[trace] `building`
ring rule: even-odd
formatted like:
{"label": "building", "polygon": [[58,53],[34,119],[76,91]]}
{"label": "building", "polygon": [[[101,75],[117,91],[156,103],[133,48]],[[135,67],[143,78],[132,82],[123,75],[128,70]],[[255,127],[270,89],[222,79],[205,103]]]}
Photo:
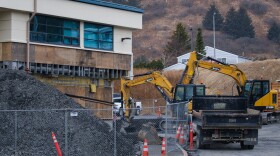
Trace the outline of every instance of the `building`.
{"label": "building", "polygon": [[[66,93],[109,101],[112,101],[112,80],[128,75],[132,70],[132,62],[133,58],[132,47],[132,31],[142,28],[142,18],[143,10],[138,8],[97,0],[0,0],[0,68],[27,70],[41,80],[49,83]],[[87,106],[87,102],[79,102]]]}
{"label": "building", "polygon": [[[251,60],[247,58],[237,55],[224,51],[217,49],[215,49],[215,55],[217,60],[228,64],[235,64],[247,62],[251,62]],[[190,56],[190,53],[189,53],[182,55],[178,57],[177,58],[177,64],[172,65],[164,69],[165,71],[172,70],[181,70],[185,69],[185,65],[187,62]],[[207,56],[214,58],[214,48],[207,46],[205,47],[206,55]]]}

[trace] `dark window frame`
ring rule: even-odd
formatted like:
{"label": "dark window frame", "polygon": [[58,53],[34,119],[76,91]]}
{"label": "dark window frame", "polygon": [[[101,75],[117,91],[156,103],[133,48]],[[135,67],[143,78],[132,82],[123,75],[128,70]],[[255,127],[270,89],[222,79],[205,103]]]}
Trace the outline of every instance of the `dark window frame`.
{"label": "dark window frame", "polygon": [[[75,47],[79,47],[81,43],[80,42],[80,21],[69,19],[51,16],[41,15],[39,14],[34,17],[30,23],[30,34],[29,32],[30,37],[30,41],[33,42],[39,43],[50,44],[66,46]],[[70,32],[74,31],[78,34],[75,36],[67,36],[64,32],[65,29],[70,31]],[[58,42],[52,42],[48,40],[48,36],[49,38],[51,36],[60,38]],[[63,25],[66,24],[63,22],[74,22],[75,26],[76,27],[70,27],[66,25],[67,26]],[[45,29],[44,31],[42,30],[35,30],[34,26],[35,27],[40,27]],[[51,23],[55,21],[61,22],[56,25],[53,23]],[[69,39],[69,44],[64,42],[67,40],[65,39]],[[55,28],[50,33],[50,28]],[[54,32],[58,30],[56,29],[60,29],[60,32]],[[39,39],[40,35],[44,38]],[[37,22],[34,21],[37,20]]]}
{"label": "dark window frame", "polygon": [[[110,51],[113,51],[114,49],[114,27],[109,25],[97,24],[96,23],[84,22],[84,37],[83,42],[84,40],[84,46],[85,48],[94,49]],[[111,28],[111,33],[102,33],[99,31],[101,27],[107,27]],[[110,35],[111,39],[111,41],[108,41],[100,39],[101,34]],[[97,39],[92,39],[86,38],[86,33],[94,34],[97,35]],[[97,29],[99,29],[96,31],[94,31],[86,30],[86,25],[91,25],[95,27]],[[89,42],[93,42],[97,43],[97,47],[94,47],[88,46],[85,44],[87,40]],[[108,48],[109,49],[105,48],[102,48],[101,44],[103,43],[107,43],[111,44],[111,48],[110,49]]]}

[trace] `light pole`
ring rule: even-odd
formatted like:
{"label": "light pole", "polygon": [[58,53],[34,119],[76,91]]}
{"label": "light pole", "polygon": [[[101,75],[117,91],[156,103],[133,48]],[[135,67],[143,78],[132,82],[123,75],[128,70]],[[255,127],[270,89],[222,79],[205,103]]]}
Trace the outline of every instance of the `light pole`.
{"label": "light pole", "polygon": [[191,25],[189,30],[191,31],[191,51],[195,50],[194,49],[193,44],[193,29]]}
{"label": "light pole", "polygon": [[213,32],[214,30],[213,35],[214,49],[214,57],[216,60],[215,46],[215,18],[216,12],[214,12],[213,15]]}

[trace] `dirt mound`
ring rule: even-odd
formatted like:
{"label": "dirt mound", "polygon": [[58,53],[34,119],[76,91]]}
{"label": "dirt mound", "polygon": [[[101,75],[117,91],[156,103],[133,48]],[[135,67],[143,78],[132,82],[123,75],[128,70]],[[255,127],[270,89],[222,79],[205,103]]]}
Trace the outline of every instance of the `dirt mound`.
{"label": "dirt mound", "polygon": [[[67,152],[70,156],[91,156],[98,155],[109,156],[113,155],[114,139],[114,134],[111,127],[106,123],[93,115],[93,111],[85,110],[71,99],[52,87],[42,83],[26,73],[18,71],[4,70],[0,70],[0,139],[0,156],[5,155],[9,156],[15,154],[15,150],[18,151],[18,155],[27,156],[25,155],[47,156],[56,155],[55,150],[51,136],[51,131],[55,132],[56,135],[63,153]],[[124,134],[120,133],[117,133],[117,155],[135,155],[134,141]],[[78,116],[73,116],[69,115],[74,111]],[[62,111],[57,109],[67,109]],[[81,110],[72,110],[74,109],[79,109]],[[68,149],[65,148],[67,144]]]}
{"label": "dirt mound", "polygon": [[[216,94],[216,93],[224,95],[231,95],[232,93],[235,95],[237,94],[235,85],[235,82],[231,77],[217,73],[207,70],[199,68],[199,73],[198,71],[196,76],[195,81],[197,84],[202,82],[206,85],[208,93],[206,94]],[[280,59],[269,59],[271,60],[257,61],[239,64],[237,65],[239,69],[241,69],[245,74],[248,80],[249,79],[261,79],[270,80],[270,82],[276,82],[276,80],[280,80]]]}

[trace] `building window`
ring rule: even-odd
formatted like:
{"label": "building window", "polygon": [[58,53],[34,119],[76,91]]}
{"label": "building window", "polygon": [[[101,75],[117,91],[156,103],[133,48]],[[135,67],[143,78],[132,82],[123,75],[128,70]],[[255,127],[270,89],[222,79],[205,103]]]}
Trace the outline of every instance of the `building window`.
{"label": "building window", "polygon": [[226,60],[226,58],[217,58],[218,61],[225,63],[227,63]]}
{"label": "building window", "polygon": [[110,26],[101,25],[88,23],[85,23],[84,26],[84,45],[86,48],[90,48],[106,50],[113,50],[113,28]]}
{"label": "building window", "polygon": [[32,20],[30,24],[30,40],[34,42],[46,43],[64,45],[75,46],[79,46],[80,44],[80,33],[79,35],[80,27],[80,23],[77,21],[60,18],[40,15],[36,15]]}
{"label": "building window", "polygon": [[189,59],[182,59],[182,64],[185,64],[188,60]]}

